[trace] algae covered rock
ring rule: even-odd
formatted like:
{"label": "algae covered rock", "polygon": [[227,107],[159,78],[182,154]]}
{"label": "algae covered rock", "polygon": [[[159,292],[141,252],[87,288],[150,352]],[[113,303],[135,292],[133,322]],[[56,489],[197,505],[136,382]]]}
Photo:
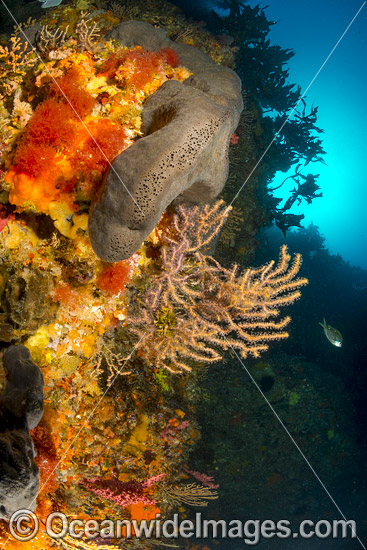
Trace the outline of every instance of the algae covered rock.
{"label": "algae covered rock", "polygon": [[27,268],[16,270],[14,265],[12,268],[5,265],[1,273],[2,281],[0,288],[0,298],[1,302],[0,317],[0,340],[7,342],[17,340],[27,334],[31,334],[35,332],[43,322],[52,320],[56,312],[56,305],[48,296],[54,285],[53,280],[53,276],[49,273],[36,268],[32,269]]}
{"label": "algae covered rock", "polygon": [[43,412],[43,389],[44,385],[43,376],[38,366],[33,363],[29,351],[25,346],[11,346],[4,352],[4,365],[7,376],[6,385],[0,397],[0,518],[8,519],[14,511],[23,508],[34,509],[39,486],[39,470],[34,461],[35,452],[32,440],[29,434],[29,429],[36,427],[41,419]]}
{"label": "algae covered rock", "polygon": [[177,197],[194,202],[210,202],[220,193],[228,176],[228,148],[231,135],[237,126],[242,108],[241,86],[239,77],[231,69],[217,65],[206,54],[191,46],[175,43],[165,37],[164,31],[142,22],[123,22],[113,31],[112,37],[119,38],[123,46],[139,45],[153,51],[163,47],[170,47],[179,55],[180,63],[194,73],[183,83],[173,80],[165,82],[145,103],[142,114],[142,129],[144,136],[116,157],[97,200],[92,207],[89,222],[89,232],[94,251],[104,261],[113,262],[128,258],[135,252],[157,224],[163,211]]}

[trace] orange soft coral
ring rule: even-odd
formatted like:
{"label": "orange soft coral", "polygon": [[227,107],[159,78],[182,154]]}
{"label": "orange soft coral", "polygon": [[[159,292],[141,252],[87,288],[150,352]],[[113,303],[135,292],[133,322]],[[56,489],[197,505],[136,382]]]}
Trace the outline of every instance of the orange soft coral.
{"label": "orange soft coral", "polygon": [[26,128],[15,152],[13,162],[13,166],[16,172],[27,174],[34,177],[45,175],[51,180],[51,173],[55,171],[56,154],[61,149],[70,146],[74,141],[76,134],[76,129],[74,121],[72,119],[72,112],[70,107],[56,101],[55,99],[49,98],[40,104],[36,109]]}
{"label": "orange soft coral", "polygon": [[99,75],[104,75],[109,78],[113,78],[115,74],[117,69],[121,63],[123,63],[125,56],[125,50],[121,49],[116,51],[109,55],[109,56],[101,65],[99,69]]}
{"label": "orange soft coral", "polygon": [[153,79],[155,73],[157,73],[163,69],[161,57],[154,52],[146,50],[132,50],[127,53],[123,64],[116,70],[115,78],[123,84],[129,87],[133,86],[137,89],[141,89]]}
{"label": "orange soft coral", "polygon": [[[13,171],[18,174],[25,174],[34,178],[41,177],[44,182],[39,191],[45,195],[46,201],[55,200],[59,197],[60,191],[66,184],[65,179],[68,175],[57,162],[57,153],[61,151],[68,154],[75,148],[79,137],[81,124],[76,117],[74,110],[82,117],[90,113],[93,108],[95,100],[87,91],[82,88],[82,78],[77,68],[73,67],[63,76],[58,79],[58,88],[55,84],[51,89],[53,96],[44,101],[37,107],[26,128],[15,152],[13,163]],[[27,198],[39,208],[45,211],[45,205],[40,206],[40,200],[34,200],[33,192]],[[67,101],[61,92],[60,87],[68,98],[72,106]],[[14,204],[22,204],[16,198],[13,193]],[[74,186],[68,182],[67,186],[69,190]],[[21,201],[25,201],[22,195]]]}
{"label": "orange soft coral", "polygon": [[14,157],[14,163],[5,176],[5,181],[11,185],[9,196],[9,203],[22,207],[33,205],[40,212],[48,213],[49,203],[59,199],[62,193],[69,191],[74,187],[76,181],[70,169],[70,166],[64,155],[58,152],[56,148],[48,144],[34,143],[24,137],[17,147]]}

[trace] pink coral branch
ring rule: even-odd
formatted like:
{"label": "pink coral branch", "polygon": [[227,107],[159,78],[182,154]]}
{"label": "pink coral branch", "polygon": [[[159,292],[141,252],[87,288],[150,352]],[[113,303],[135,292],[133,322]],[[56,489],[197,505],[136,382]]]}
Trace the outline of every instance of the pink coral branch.
{"label": "pink coral branch", "polygon": [[212,489],[217,489],[219,486],[219,484],[215,484],[214,479],[213,477],[196,471],[192,471],[185,468],[185,472],[191,475],[196,479],[198,480],[204,485]]}
{"label": "pink coral branch", "polygon": [[135,480],[123,482],[117,479],[103,479],[98,476],[88,479],[84,479],[80,481],[81,485],[101,498],[112,501],[120,506],[127,506],[132,504],[136,504],[140,502],[144,504],[151,505],[156,504],[156,500],[149,497],[144,493],[144,489],[149,487],[164,477],[165,474],[159,474],[142,482]]}

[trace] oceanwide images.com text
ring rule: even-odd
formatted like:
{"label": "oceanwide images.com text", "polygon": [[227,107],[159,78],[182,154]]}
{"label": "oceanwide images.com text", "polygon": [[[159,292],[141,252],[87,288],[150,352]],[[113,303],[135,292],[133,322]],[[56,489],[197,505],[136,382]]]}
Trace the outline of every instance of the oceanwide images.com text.
{"label": "oceanwide images.com text", "polygon": [[[263,539],[270,539],[274,538],[285,539],[297,538],[306,539],[336,539],[357,538],[356,522],[352,520],[320,520],[316,522],[305,520],[293,531],[290,521],[285,519],[276,522],[272,520],[257,520],[249,519],[245,521],[235,519],[228,521],[203,519],[201,513],[195,513],[195,520],[187,519],[180,520],[179,514],[174,514],[172,519],[163,520],[160,514],[155,515],[155,519],[138,521],[133,519],[107,519],[99,520],[91,519],[85,520],[69,518],[61,512],[54,512],[49,515],[45,524],[45,529],[48,536],[54,539],[62,539],[67,536],[76,539],[92,540],[97,538],[108,539],[114,538],[121,539],[133,538],[158,539],[177,539],[181,538],[214,539],[242,539],[246,545],[255,546]],[[36,515],[31,510],[23,509],[14,513],[10,519],[9,524],[10,533],[16,540],[25,541],[33,539],[39,531],[39,521]]]}

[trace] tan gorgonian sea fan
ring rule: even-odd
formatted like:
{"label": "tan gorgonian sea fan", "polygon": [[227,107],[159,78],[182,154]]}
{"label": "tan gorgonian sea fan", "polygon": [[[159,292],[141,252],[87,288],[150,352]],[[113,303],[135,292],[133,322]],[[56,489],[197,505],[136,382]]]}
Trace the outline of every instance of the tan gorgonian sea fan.
{"label": "tan gorgonian sea fan", "polygon": [[285,245],[281,248],[279,262],[272,261],[259,268],[249,268],[242,272],[237,264],[228,270],[205,251],[224,223],[230,210],[219,200],[214,206],[196,207],[180,206],[174,220],[175,235],[166,237],[167,245],[162,247],[160,269],[152,279],[149,289],[133,303],[128,317],[130,331],[137,337],[139,354],[150,364],[174,372],[190,371],[193,364],[215,362],[221,360],[223,350],[236,349],[244,359],[249,355],[257,357],[268,348],[270,341],[287,338],[288,334],[285,329],[291,317],[279,315],[281,308],[291,304],[300,297],[299,288],[308,283],[307,279],[297,277],[301,266],[301,256],[297,253],[292,260]]}

